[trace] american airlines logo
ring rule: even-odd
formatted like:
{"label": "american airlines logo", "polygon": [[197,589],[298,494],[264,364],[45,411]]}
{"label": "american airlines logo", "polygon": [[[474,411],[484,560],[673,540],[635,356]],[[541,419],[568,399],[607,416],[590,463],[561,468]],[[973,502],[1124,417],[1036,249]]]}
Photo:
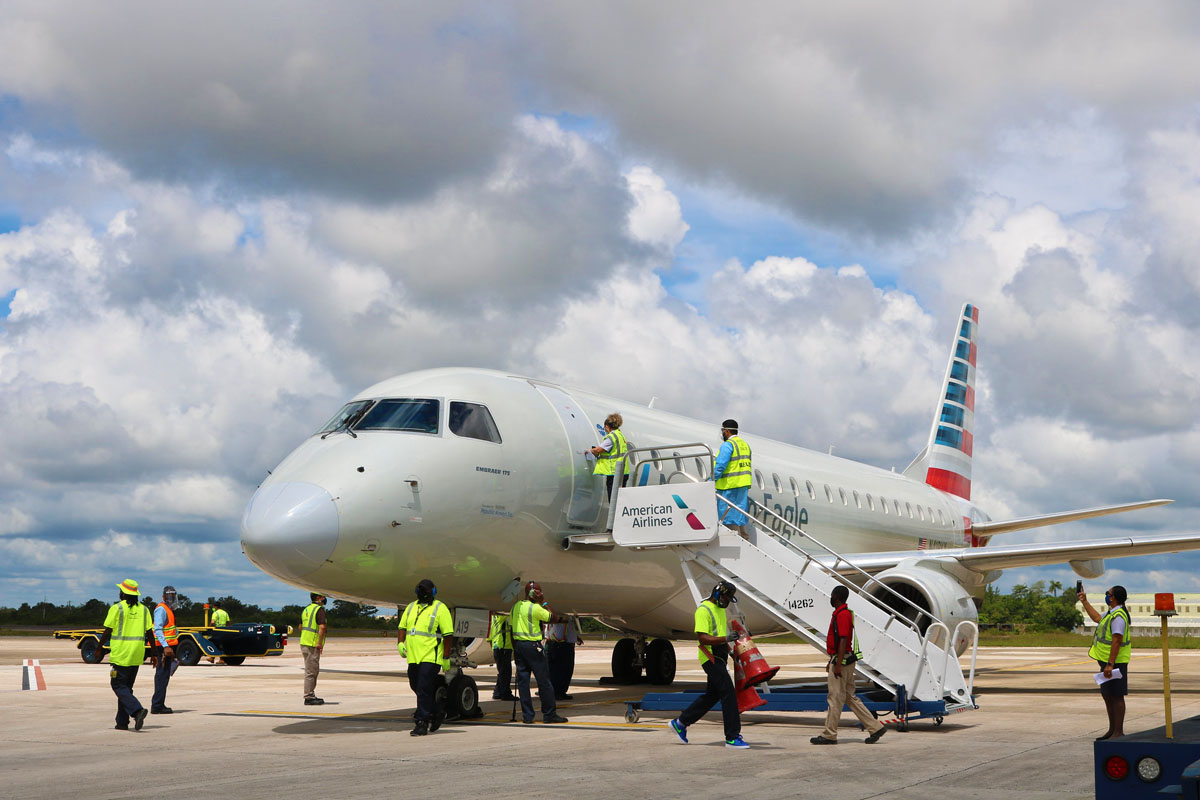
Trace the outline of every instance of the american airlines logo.
{"label": "american airlines logo", "polygon": [[698,518],[694,512],[692,512],[688,506],[678,494],[673,494],[672,497],[678,508],[687,512],[686,519],[691,528],[695,530],[703,530],[705,527]]}

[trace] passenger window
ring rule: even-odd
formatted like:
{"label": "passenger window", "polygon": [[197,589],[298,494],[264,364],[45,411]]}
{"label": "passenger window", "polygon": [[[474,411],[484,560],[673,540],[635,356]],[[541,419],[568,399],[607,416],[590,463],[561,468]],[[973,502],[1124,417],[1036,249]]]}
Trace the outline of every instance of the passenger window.
{"label": "passenger window", "polygon": [[806,481],[806,488],[810,499],[814,500],[816,499],[816,495],[814,486],[811,481]]}
{"label": "passenger window", "polygon": [[833,493],[830,486],[826,483],[824,486],[825,493],[829,502],[832,503],[834,498],[833,497]]}
{"label": "passenger window", "polygon": [[889,514],[888,502],[885,497],[880,496],[880,501],[882,510],[885,515]]}
{"label": "passenger window", "polygon": [[924,514],[922,508],[918,504],[916,508],[918,518],[922,521],[924,521]]}
{"label": "passenger window", "polygon": [[894,505],[895,514],[898,516],[902,516],[902,512],[899,501],[898,499],[893,501]]}
{"label": "passenger window", "polygon": [[317,433],[327,433],[338,429],[345,425],[353,423],[372,404],[373,400],[360,400],[346,403]]}
{"label": "passenger window", "polygon": [[914,515],[912,507],[910,503],[906,502],[905,505],[909,518],[912,519],[914,518]]}
{"label": "passenger window", "polygon": [[777,473],[773,473],[772,477],[775,490],[779,493],[783,494],[783,485],[779,475]]}
{"label": "passenger window", "polygon": [[874,511],[874,506],[872,497],[868,492],[865,496],[866,502],[869,510]]}
{"label": "passenger window", "polygon": [[494,421],[488,409],[483,405],[472,403],[452,401],[449,407],[449,419],[448,424],[451,432],[461,437],[477,439],[500,444],[502,440]]}
{"label": "passenger window", "polygon": [[855,501],[856,507],[862,509],[862,503],[859,494],[855,489],[852,494]]}
{"label": "passenger window", "polygon": [[844,488],[839,487],[838,491],[841,500],[844,506],[848,505],[847,498]]}
{"label": "passenger window", "polygon": [[697,473],[700,480],[704,481],[708,479],[706,462],[700,458],[696,458]]}
{"label": "passenger window", "polygon": [[791,488],[794,495],[799,498],[801,494],[800,489],[798,483],[794,477],[789,479]]}
{"label": "passenger window", "polygon": [[932,525],[934,522],[934,513],[932,508],[927,506],[926,509],[928,516],[928,520]]}
{"label": "passenger window", "polygon": [[423,399],[386,399],[380,401],[364,415],[354,427],[355,430],[388,430],[417,432],[435,434],[439,433],[439,421],[440,405],[437,400]]}
{"label": "passenger window", "polygon": [[765,482],[763,477],[760,471],[756,469],[753,474],[754,474],[755,485],[759,490],[763,490],[765,486]]}

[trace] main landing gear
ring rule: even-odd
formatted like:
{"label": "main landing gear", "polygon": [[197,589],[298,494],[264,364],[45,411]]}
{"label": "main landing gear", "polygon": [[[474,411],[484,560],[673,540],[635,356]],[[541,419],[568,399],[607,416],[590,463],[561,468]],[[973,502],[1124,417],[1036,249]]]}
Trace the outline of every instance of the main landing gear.
{"label": "main landing gear", "polygon": [[627,637],[618,640],[613,650],[611,662],[613,681],[620,684],[631,684],[641,682],[644,668],[646,682],[656,685],[669,685],[673,682],[676,672],[676,659],[673,645],[669,640],[660,638],[648,642],[646,637],[631,638]]}

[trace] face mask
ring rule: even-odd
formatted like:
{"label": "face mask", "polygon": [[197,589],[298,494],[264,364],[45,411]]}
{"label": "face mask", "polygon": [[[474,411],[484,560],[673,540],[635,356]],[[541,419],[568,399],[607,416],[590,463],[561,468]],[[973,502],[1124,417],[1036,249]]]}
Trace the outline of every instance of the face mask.
{"label": "face mask", "polygon": [[1112,597],[1111,593],[1107,592],[1106,592],[1105,596],[1105,600],[1106,604],[1110,604],[1111,606],[1112,601]]}

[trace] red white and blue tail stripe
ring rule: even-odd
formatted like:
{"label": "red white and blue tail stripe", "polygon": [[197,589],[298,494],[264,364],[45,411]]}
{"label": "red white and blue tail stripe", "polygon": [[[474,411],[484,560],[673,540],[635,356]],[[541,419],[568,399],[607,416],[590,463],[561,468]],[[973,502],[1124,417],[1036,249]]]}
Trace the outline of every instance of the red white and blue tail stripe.
{"label": "red white and blue tail stripe", "polygon": [[935,417],[926,451],[928,455],[924,479],[926,483],[948,493],[969,500],[971,491],[971,465],[973,446],[976,359],[977,353],[978,308],[969,303],[964,305],[943,384],[941,407]]}

